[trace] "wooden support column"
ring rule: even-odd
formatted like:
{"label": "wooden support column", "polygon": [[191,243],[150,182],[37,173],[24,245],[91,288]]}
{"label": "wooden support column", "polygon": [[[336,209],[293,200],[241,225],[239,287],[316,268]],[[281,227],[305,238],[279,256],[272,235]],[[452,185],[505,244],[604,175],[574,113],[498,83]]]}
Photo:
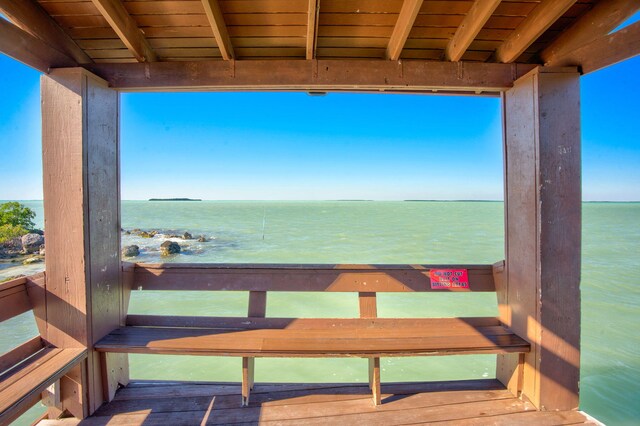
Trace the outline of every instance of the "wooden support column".
{"label": "wooden support column", "polygon": [[[100,357],[92,349],[94,343],[121,324],[126,314],[122,308],[122,285],[120,260],[119,119],[119,95],[102,80],[81,68],[55,69],[41,78],[45,229],[47,234],[47,275],[45,296],[46,328],[43,338],[59,347],[85,347],[90,350],[86,363],[60,383],[63,407],[77,417],[84,417],[92,413],[107,399],[105,389],[115,390],[118,381],[126,381],[128,374],[126,357],[121,356],[111,359],[114,374],[109,374],[100,364]],[[75,396],[66,403],[65,393]]]}
{"label": "wooden support column", "polygon": [[[242,357],[242,406],[248,406],[249,403],[250,391],[254,388],[255,358],[251,357]],[[253,318],[264,318],[266,314],[267,291],[250,291],[249,294],[248,313],[248,317]]]}
{"label": "wooden support column", "polygon": [[[505,148],[505,195],[506,257],[504,279],[497,286],[501,319],[517,333],[531,342],[531,350],[523,361],[522,394],[541,410],[575,410],[579,403],[580,335],[581,191],[580,126],[580,99],[579,76],[576,70],[537,68],[516,81],[513,88],[506,91],[503,97]],[[496,376],[518,394],[518,360],[500,356]]]}

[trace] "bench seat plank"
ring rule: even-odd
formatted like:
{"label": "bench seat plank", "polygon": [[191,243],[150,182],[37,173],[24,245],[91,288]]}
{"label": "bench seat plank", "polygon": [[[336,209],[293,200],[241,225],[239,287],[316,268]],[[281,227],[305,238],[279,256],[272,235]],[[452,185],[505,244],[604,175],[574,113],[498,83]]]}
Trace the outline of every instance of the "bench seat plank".
{"label": "bench seat plank", "polygon": [[129,326],[158,327],[184,327],[224,329],[286,329],[290,330],[297,329],[304,330],[317,329],[356,328],[396,329],[413,328],[425,328],[446,327],[448,331],[455,328],[472,326],[476,327],[499,326],[503,325],[497,317],[432,318],[286,318],[270,317],[266,318],[248,317],[222,317],[188,316],[140,315],[128,315],[125,323]]}
{"label": "bench seat plank", "polygon": [[58,380],[79,362],[88,356],[86,349],[78,348],[71,348],[63,349],[46,347],[16,368],[5,373],[0,378],[0,424],[8,423],[14,419],[27,408],[39,400],[42,392],[49,386]]}
{"label": "bench seat plank", "polygon": [[[436,355],[452,354],[528,352],[530,347],[528,343],[501,325],[479,326],[467,323],[461,318],[422,319],[421,327],[392,328],[384,326],[384,319],[363,319],[360,328],[353,324],[349,327],[290,329],[223,329],[155,327],[122,327],[109,334],[95,345],[97,350],[107,352],[173,354],[241,356],[266,357],[358,357]],[[321,320],[326,325],[326,320]]]}

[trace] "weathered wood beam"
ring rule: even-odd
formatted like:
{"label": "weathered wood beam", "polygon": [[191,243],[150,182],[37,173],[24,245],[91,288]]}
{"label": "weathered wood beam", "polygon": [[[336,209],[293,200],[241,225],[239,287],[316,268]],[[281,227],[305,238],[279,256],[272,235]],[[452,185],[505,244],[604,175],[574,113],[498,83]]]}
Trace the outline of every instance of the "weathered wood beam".
{"label": "weathered wood beam", "polygon": [[495,58],[497,62],[508,63],[514,61],[558,19],[577,1],[575,0],[544,0],[526,18],[498,48],[495,53]]}
{"label": "weathered wood beam", "polygon": [[51,67],[72,67],[78,65],[73,59],[53,48],[44,42],[19,28],[8,21],[0,18],[0,52],[38,70],[47,73]]}
{"label": "weathered wood beam", "polygon": [[562,59],[577,49],[607,35],[618,26],[640,9],[640,0],[609,0],[597,3],[594,8],[587,12],[576,22],[569,28],[559,35],[557,39],[550,44],[541,52],[540,56],[545,64],[550,66],[563,65]]}
{"label": "weathered wood beam", "polygon": [[73,59],[77,64],[84,64],[94,62],[86,54],[42,8],[34,0],[0,0],[0,12],[4,14],[10,21],[23,30]]}
{"label": "weathered wood beam", "polygon": [[482,28],[500,3],[501,0],[476,0],[462,22],[449,42],[445,50],[445,59],[451,61],[459,61]]}
{"label": "weathered wood beam", "polygon": [[635,56],[640,55],[640,22],[637,22],[612,34],[604,36],[568,53],[565,56],[554,59],[554,63],[560,64],[564,66],[579,66],[583,74],[587,74],[625,60]]}
{"label": "weathered wood beam", "polygon": [[386,58],[392,60],[398,60],[403,49],[409,34],[414,24],[416,18],[423,3],[423,0],[404,0],[399,16],[386,49]]}
{"label": "weathered wood beam", "polygon": [[234,53],[233,46],[224,21],[224,17],[217,0],[202,0],[203,5],[209,22],[212,29],[223,59],[229,60],[234,58]]}
{"label": "weathered wood beam", "polygon": [[309,0],[308,7],[307,29],[306,44],[306,59],[314,59],[316,52],[317,30],[318,22],[318,18],[320,7],[320,0]]}
{"label": "weathered wood beam", "polygon": [[92,0],[93,3],[126,46],[136,58],[140,62],[155,62],[157,58],[155,53],[133,19],[125,8],[120,0]]}
{"label": "weathered wood beam", "polygon": [[125,91],[184,90],[215,90],[224,91],[247,90],[388,91],[410,92],[441,91],[500,92],[512,86],[514,80],[532,69],[535,65],[523,64],[510,64],[420,61],[352,60],[318,60],[316,65],[311,61],[289,60],[247,60],[231,63],[224,61],[171,62],[115,64],[93,64],[85,67],[109,82],[110,87]]}

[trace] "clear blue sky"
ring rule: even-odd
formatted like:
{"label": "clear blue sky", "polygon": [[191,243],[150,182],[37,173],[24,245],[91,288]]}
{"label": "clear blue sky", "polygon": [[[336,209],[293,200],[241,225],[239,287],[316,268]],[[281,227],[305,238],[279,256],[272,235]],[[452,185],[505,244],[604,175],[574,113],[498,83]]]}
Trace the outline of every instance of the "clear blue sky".
{"label": "clear blue sky", "polygon": [[[216,199],[502,199],[502,169],[500,101],[494,98],[395,95],[331,94],[314,98],[302,93],[163,93],[159,94],[123,94],[122,99],[122,198],[186,197]],[[626,62],[584,77],[582,81],[583,194],[584,200],[640,200],[640,56]],[[0,54],[0,76],[3,86],[0,104],[0,199],[42,199],[39,87],[39,73]]]}

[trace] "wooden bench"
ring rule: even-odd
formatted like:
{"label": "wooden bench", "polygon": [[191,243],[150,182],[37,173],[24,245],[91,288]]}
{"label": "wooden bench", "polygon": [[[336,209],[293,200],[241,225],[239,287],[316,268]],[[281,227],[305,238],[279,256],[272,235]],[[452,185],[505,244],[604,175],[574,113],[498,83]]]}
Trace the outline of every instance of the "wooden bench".
{"label": "wooden bench", "polygon": [[[44,396],[49,398],[48,405],[57,406],[56,399],[60,397],[59,380],[74,367],[87,357],[87,350],[83,348],[56,348],[50,345],[39,336],[37,336],[9,351],[0,356],[0,424],[7,424],[14,420],[36,403]],[[0,284],[0,322],[4,321],[33,309],[33,293],[40,293],[44,280],[44,273],[33,277],[21,278]]]}
{"label": "wooden bench", "polygon": [[[249,291],[248,317],[207,317],[128,315],[126,325],[112,332],[95,345],[96,350],[103,352],[232,356],[242,357],[242,405],[248,405],[254,374],[254,357],[360,357],[369,359],[369,382],[375,404],[380,404],[380,357],[421,356],[431,355],[527,353],[530,349],[530,344],[510,331],[496,317],[464,318],[377,318],[376,293],[381,292],[409,292],[442,291],[430,289],[429,266],[298,266],[165,264],[161,265],[139,265],[125,268],[125,278],[134,290],[176,290]],[[359,296],[360,318],[266,318],[266,300],[268,291],[357,292]],[[491,265],[455,267],[467,269],[469,277],[469,288],[454,291],[495,291]]]}

